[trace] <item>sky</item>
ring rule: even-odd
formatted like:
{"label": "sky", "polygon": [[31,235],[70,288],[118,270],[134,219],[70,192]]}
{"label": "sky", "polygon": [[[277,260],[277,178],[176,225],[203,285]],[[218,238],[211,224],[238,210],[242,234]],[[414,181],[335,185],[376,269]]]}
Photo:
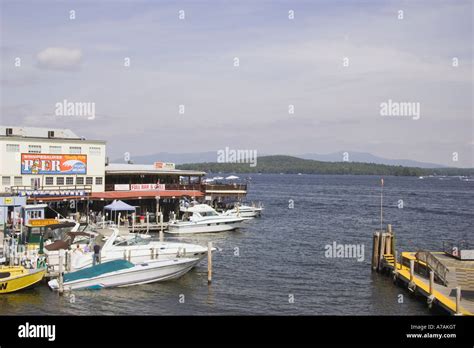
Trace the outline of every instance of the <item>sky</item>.
{"label": "sky", "polygon": [[[162,152],[180,153],[248,149],[267,154],[332,153],[358,151],[394,159],[409,159],[459,167],[474,167],[473,74],[473,4],[472,0],[440,1],[243,1],[50,1],[0,0],[1,35],[0,40],[0,123],[4,125],[67,128],[86,138],[106,140],[108,156],[113,159],[122,157],[125,152],[138,156]],[[65,101],[95,103],[95,117],[57,114],[57,104]],[[389,101],[419,106],[419,116],[381,115],[381,104]],[[294,113],[289,113],[290,104],[294,106]]]}

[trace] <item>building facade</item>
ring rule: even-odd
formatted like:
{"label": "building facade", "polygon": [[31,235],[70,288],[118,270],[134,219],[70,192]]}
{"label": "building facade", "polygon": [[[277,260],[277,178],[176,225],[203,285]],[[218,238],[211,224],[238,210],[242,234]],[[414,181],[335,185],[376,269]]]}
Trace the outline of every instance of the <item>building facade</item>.
{"label": "building facade", "polygon": [[103,192],[105,187],[105,171],[106,145],[105,141],[95,140],[87,140],[78,136],[68,129],[58,129],[27,127],[16,127],[0,126],[0,192],[10,193],[29,196],[34,192],[44,195],[65,195],[79,193],[89,194],[93,192]]}

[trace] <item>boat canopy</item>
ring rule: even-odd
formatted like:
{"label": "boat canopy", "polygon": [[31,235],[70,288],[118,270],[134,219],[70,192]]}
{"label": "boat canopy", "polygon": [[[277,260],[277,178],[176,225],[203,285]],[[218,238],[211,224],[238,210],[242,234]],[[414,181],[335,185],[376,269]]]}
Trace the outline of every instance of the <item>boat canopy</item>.
{"label": "boat canopy", "polygon": [[135,211],[136,209],[135,207],[128,204],[120,200],[114,200],[112,203],[104,207],[104,209],[114,211]]}
{"label": "boat canopy", "polygon": [[215,210],[210,206],[206,204],[197,204],[189,207],[181,206],[180,209],[182,212],[186,212],[195,213],[195,212],[200,213],[211,212],[215,212]]}
{"label": "boat canopy", "polygon": [[135,265],[129,261],[118,259],[120,260],[115,260],[100,264],[80,270],[75,272],[69,273],[64,274],[64,282],[68,282],[81,279],[85,279],[92,278],[108,273],[125,269],[134,267]]}

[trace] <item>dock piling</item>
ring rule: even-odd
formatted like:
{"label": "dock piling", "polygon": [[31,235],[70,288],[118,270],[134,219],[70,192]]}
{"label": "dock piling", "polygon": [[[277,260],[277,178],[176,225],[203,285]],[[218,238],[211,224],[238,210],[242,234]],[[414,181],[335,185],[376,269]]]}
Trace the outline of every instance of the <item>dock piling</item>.
{"label": "dock piling", "polygon": [[461,287],[459,286],[457,287],[456,288],[456,315],[461,315],[461,310],[460,306],[461,298]]}
{"label": "dock piling", "polygon": [[373,241],[372,260],[372,270],[374,271],[378,269],[379,255],[379,244],[380,234],[379,232],[375,232],[373,236]]}
{"label": "dock piling", "polygon": [[59,290],[59,294],[62,295],[64,290],[63,287],[63,250],[59,250],[59,256],[58,275],[58,280]]}
{"label": "dock piling", "polygon": [[208,279],[208,284],[211,284],[212,280],[212,242],[208,242]]}
{"label": "dock piling", "polygon": [[163,214],[161,211],[160,216],[160,229],[159,238],[160,242],[163,242],[164,235],[163,234]]}

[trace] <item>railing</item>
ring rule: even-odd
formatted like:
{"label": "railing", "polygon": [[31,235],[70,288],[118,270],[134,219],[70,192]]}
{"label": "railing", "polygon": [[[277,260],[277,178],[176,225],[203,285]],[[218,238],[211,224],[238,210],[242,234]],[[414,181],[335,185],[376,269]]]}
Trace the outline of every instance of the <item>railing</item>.
{"label": "railing", "polygon": [[446,286],[448,285],[447,276],[449,269],[434,256],[431,252],[425,251],[418,251],[415,256],[417,260],[426,263],[427,267],[432,270],[441,282]]}
{"label": "railing", "polygon": [[84,191],[88,193],[92,192],[92,185],[61,185],[57,186],[47,185],[42,185],[37,187],[27,186],[12,186],[10,187],[11,193],[16,194],[17,194],[24,191],[73,191],[71,190],[80,191]]}
{"label": "railing", "polygon": [[247,184],[239,184],[236,183],[232,184],[203,184],[204,191],[205,190],[223,190],[221,191],[228,190],[242,190],[246,191],[247,189]]}
{"label": "railing", "polygon": [[[202,185],[200,184],[191,184],[187,185],[179,184],[166,184],[165,182],[165,190],[192,190],[201,191],[202,189]],[[115,184],[105,184],[105,191],[115,191]],[[124,191],[131,191],[129,190],[123,190]],[[129,185],[127,184],[122,184],[125,185]],[[119,184],[117,184],[117,185],[121,185]],[[123,191],[121,190],[119,190],[119,191]]]}
{"label": "railing", "polygon": [[450,242],[444,241],[443,244],[443,251],[448,254],[454,257],[459,258],[461,257],[461,250],[467,250],[472,249],[467,241],[462,240],[455,243],[454,242]]}

